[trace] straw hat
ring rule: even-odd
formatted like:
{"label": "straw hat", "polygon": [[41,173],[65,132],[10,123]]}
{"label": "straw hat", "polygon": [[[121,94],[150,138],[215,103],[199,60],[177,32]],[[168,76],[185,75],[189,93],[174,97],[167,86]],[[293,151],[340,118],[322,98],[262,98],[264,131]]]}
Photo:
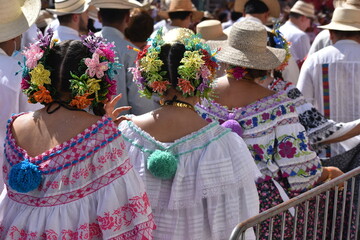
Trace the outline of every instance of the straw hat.
{"label": "straw hat", "polygon": [[45,9],[48,10],[50,12],[59,16],[70,14],[80,14],[84,12],[88,9],[90,0],[55,0],[54,4],[55,8],[53,9]]}
{"label": "straw hat", "polygon": [[[270,15],[271,16],[277,18],[281,17],[280,16],[280,5],[278,0],[259,0],[263,2],[264,2],[269,9]],[[244,13],[244,8],[245,4],[250,0],[235,0],[234,7],[234,11]]]}
{"label": "straw hat", "polygon": [[41,10],[37,19],[36,22],[35,22],[38,28],[44,28],[48,26],[55,18],[49,11],[45,10]]}
{"label": "straw hat", "polygon": [[221,22],[217,20],[205,20],[196,25],[196,29],[197,33],[201,34],[201,37],[205,40],[225,40],[227,39],[227,35],[223,32]]}
{"label": "straw hat", "polygon": [[0,6],[1,4],[0,13],[0,42],[4,42],[20,35],[26,31],[36,20],[40,11],[41,5],[41,0],[0,0]]}
{"label": "straw hat", "polygon": [[315,19],[315,9],[313,4],[311,3],[307,3],[303,1],[297,1],[290,10],[290,12],[292,12],[300,14],[307,17]]}
{"label": "straw hat", "polygon": [[139,2],[135,0],[91,0],[91,3],[89,4],[93,5],[98,8],[117,9],[129,9],[142,7],[143,5]]}
{"label": "straw hat", "polygon": [[284,49],[279,49],[267,46],[267,32],[264,26],[260,23],[252,21],[241,21],[233,24],[228,40],[223,42],[225,43],[217,55],[217,58],[222,62],[237,66],[260,70],[269,70],[274,69],[282,63],[285,58],[286,52]]}
{"label": "straw hat", "polygon": [[200,11],[197,11],[197,10],[193,5],[191,1],[192,0],[172,0],[170,4],[169,9],[166,11],[159,11],[158,15],[163,18],[166,19],[170,18],[169,17],[168,13],[171,12],[188,11],[193,12],[193,20],[195,21],[199,21],[204,15],[204,13]]}
{"label": "straw hat", "polygon": [[336,8],[333,13],[332,19],[330,23],[326,25],[322,26],[319,26],[319,28],[334,30],[347,31],[360,31],[360,9],[340,8]]}

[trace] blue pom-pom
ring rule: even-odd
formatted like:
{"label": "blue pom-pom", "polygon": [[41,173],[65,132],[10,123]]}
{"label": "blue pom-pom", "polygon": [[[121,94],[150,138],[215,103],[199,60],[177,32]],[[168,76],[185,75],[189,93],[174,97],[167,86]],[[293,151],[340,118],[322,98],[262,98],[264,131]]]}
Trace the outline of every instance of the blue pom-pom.
{"label": "blue pom-pom", "polygon": [[166,151],[157,150],[154,152],[148,157],[147,162],[147,169],[156,177],[163,179],[170,179],[175,175],[177,168],[178,159],[171,153]]}
{"label": "blue pom-pom", "polygon": [[10,171],[9,176],[9,184],[11,188],[17,191],[22,193],[26,193],[35,189],[39,186],[42,180],[42,174],[37,165],[34,164],[29,162],[30,161],[25,160],[13,166]]}
{"label": "blue pom-pom", "polygon": [[243,130],[239,123],[235,120],[231,119],[229,120],[228,120],[221,124],[224,127],[229,128],[234,132],[238,134],[240,136],[242,136],[243,132]]}

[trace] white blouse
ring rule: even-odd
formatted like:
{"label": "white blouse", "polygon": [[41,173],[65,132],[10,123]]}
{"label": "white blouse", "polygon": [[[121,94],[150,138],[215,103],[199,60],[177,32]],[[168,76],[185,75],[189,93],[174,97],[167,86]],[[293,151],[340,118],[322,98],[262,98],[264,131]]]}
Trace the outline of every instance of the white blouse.
{"label": "white blouse", "polygon": [[[144,182],[152,208],[157,229],[153,232],[155,239],[173,240],[194,239],[228,239],[234,227],[239,223],[259,213],[259,201],[254,179],[260,174],[244,141],[237,135],[215,123],[210,124],[199,130],[170,143],[159,142],[147,133],[143,131],[131,121],[123,121],[119,127],[126,142],[130,158],[134,160],[134,165]],[[156,149],[172,153],[178,160],[176,173],[172,179],[164,180],[153,176],[147,169],[148,158]],[[254,238],[252,228],[247,234],[247,239]]]}

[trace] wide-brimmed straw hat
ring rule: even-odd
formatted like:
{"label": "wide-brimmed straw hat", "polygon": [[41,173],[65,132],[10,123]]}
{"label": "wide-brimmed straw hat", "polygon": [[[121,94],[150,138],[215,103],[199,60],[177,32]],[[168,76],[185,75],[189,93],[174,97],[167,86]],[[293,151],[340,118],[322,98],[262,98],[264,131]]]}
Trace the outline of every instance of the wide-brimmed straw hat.
{"label": "wide-brimmed straw hat", "polygon": [[193,13],[193,15],[192,19],[195,21],[199,21],[204,16],[204,12],[198,11],[194,6],[191,1],[192,0],[172,0],[170,4],[169,9],[166,11],[159,11],[158,14],[161,17],[165,19],[168,19],[169,17],[169,12],[189,11]]}
{"label": "wide-brimmed straw hat", "polygon": [[292,12],[297,13],[306,17],[312,18],[315,19],[315,9],[313,4],[311,3],[307,3],[303,1],[297,1],[290,10],[290,12]]}
{"label": "wide-brimmed straw hat", "polygon": [[80,14],[84,12],[88,9],[90,0],[55,0],[54,5],[55,8],[53,9],[48,8],[47,10],[50,12],[59,16],[61,16],[69,14]]}
{"label": "wide-brimmed straw hat", "polygon": [[[278,0],[258,0],[264,2],[269,9],[270,15],[271,16],[275,18],[279,18],[280,16],[280,5]],[[234,7],[234,11],[244,13],[244,8],[245,4],[250,0],[235,0]]]}
{"label": "wide-brimmed straw hat", "polygon": [[37,19],[36,22],[35,22],[38,28],[44,28],[48,26],[55,18],[53,14],[46,10],[41,10]]}
{"label": "wide-brimmed straw hat", "polygon": [[202,38],[207,41],[210,40],[225,40],[227,39],[227,35],[223,32],[221,22],[217,20],[207,20],[200,22],[196,27],[196,32],[201,35]]}
{"label": "wide-brimmed straw hat", "polygon": [[41,0],[0,0],[0,6],[1,4],[0,13],[0,42],[4,42],[20,35],[30,28],[30,26],[35,23],[41,8]]}
{"label": "wide-brimmed straw hat", "polygon": [[320,26],[318,27],[320,28],[333,30],[346,31],[360,31],[360,9],[358,9],[352,8],[354,9],[346,8],[336,8],[333,13],[333,15],[330,23],[326,25]]}
{"label": "wide-brimmed straw hat", "polygon": [[142,7],[143,5],[139,2],[135,0],[91,0],[90,4],[93,5],[98,8],[115,9],[129,9]]}
{"label": "wide-brimmed straw hat", "polygon": [[280,65],[285,58],[286,52],[284,49],[279,49],[267,46],[267,32],[264,26],[260,23],[253,21],[248,21],[244,20],[233,24],[228,40],[226,41],[217,55],[217,58],[222,62],[237,66],[260,70],[269,70],[274,69]]}

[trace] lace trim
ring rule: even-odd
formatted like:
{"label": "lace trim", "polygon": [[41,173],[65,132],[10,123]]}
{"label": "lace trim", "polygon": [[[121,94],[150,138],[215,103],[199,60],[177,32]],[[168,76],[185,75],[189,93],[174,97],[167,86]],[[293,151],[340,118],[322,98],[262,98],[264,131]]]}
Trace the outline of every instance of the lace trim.
{"label": "lace trim", "polygon": [[[132,130],[143,137],[147,140],[154,144],[161,149],[167,151],[169,151],[175,147],[180,144],[191,140],[198,137],[202,134],[206,133],[212,129],[216,126],[220,128],[220,126],[215,122],[208,125],[201,132],[197,132],[193,135],[184,137],[183,140],[177,142],[167,147],[160,145],[158,141],[154,140],[153,140],[152,136],[148,137],[140,132],[135,128],[131,128],[130,130]],[[231,130],[229,129],[221,128],[221,133],[217,135],[217,137],[211,139],[206,142],[202,145],[183,152],[178,153],[174,153],[173,152],[174,156],[178,157],[192,152],[198,150],[202,149],[206,147],[213,142],[216,141],[221,138],[225,135],[231,132]],[[124,131],[122,136],[124,140],[128,142],[142,151],[142,152],[147,153],[152,153],[157,149],[150,149],[146,148],[142,145],[138,144],[136,140],[126,136],[126,131]]]}

